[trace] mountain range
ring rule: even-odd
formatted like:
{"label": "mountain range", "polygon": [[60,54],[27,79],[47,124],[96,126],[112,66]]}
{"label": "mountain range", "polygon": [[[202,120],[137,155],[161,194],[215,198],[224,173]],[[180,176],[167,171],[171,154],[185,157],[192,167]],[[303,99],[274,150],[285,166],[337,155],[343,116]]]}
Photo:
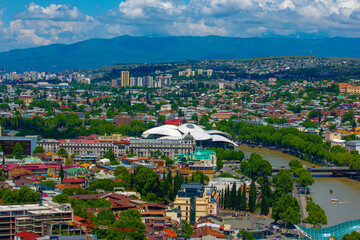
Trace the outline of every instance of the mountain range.
{"label": "mountain range", "polygon": [[25,49],[17,49],[0,53],[0,68],[6,68],[7,72],[14,71],[19,72],[35,70],[37,71],[56,72],[75,69],[82,69],[97,68],[102,66],[129,63],[147,63],[176,62],[188,60],[251,58],[265,56],[309,56],[310,54],[320,57],[333,57],[356,58],[360,58],[360,38],[343,38],[339,37],[331,38],[304,39],[283,37],[285,38],[240,38],[213,36],[197,37],[184,36],[178,37],[145,37],[122,36],[110,39],[92,39],[71,44],[57,44]]}

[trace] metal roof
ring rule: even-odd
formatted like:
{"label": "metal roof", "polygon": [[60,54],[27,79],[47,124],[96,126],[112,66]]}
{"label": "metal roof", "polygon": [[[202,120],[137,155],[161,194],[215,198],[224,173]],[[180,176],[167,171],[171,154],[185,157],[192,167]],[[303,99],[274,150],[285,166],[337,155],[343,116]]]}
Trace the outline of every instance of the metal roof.
{"label": "metal roof", "polygon": [[307,237],[312,240],[326,240],[330,238],[332,236],[338,239],[341,239],[344,235],[360,229],[360,219],[355,219],[357,220],[353,220],[349,221],[333,226],[326,228],[315,229],[313,228],[307,228],[296,225],[295,226],[299,231]]}

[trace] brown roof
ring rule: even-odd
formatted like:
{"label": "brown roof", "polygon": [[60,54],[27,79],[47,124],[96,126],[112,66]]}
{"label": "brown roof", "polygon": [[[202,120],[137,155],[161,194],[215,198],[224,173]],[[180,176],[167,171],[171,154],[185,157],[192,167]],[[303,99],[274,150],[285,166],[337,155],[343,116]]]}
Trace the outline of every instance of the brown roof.
{"label": "brown roof", "polygon": [[102,193],[104,194],[89,194],[79,195],[75,195],[69,196],[69,199],[75,199],[90,200],[90,199],[95,200],[99,198],[101,198],[108,194],[106,193]]}
{"label": "brown roof", "polygon": [[213,236],[217,238],[225,238],[225,237],[224,233],[222,233],[213,229],[212,229],[209,227],[201,227],[203,228],[196,229],[194,230],[192,235],[191,238],[197,238],[204,237],[209,235]]}

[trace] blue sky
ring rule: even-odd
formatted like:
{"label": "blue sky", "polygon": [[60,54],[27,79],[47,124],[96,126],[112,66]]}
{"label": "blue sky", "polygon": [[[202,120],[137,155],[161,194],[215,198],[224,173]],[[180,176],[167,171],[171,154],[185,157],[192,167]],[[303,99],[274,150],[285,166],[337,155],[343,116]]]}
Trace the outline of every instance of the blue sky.
{"label": "blue sky", "polygon": [[56,43],[63,43],[67,44],[92,38],[110,38],[123,35],[146,36],[194,36],[217,35],[235,37],[277,37],[281,36],[300,37],[360,37],[360,0],[121,0],[36,0],[32,1],[20,0],[0,0],[0,51],[5,51],[17,48],[25,48]]}

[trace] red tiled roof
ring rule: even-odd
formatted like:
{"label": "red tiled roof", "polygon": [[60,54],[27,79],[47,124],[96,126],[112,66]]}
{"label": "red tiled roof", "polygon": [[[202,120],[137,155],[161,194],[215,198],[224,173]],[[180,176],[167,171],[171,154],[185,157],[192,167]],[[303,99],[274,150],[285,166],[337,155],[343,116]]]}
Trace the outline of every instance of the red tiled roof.
{"label": "red tiled roof", "polygon": [[63,181],[63,183],[80,183],[85,182],[85,180],[77,178],[64,178]]}
{"label": "red tiled roof", "polygon": [[224,233],[214,230],[209,227],[201,227],[203,228],[196,229],[194,230],[192,235],[191,238],[198,238],[210,235],[215,237],[218,238],[225,238],[225,237]]}
{"label": "red tiled roof", "polygon": [[17,236],[21,237],[22,240],[34,240],[38,237],[42,237],[40,236],[35,234],[27,231],[21,231],[23,232],[16,233],[15,236]]}
{"label": "red tiled roof", "polygon": [[164,232],[164,234],[170,237],[176,238],[178,234],[173,230],[171,229],[165,229]]}

